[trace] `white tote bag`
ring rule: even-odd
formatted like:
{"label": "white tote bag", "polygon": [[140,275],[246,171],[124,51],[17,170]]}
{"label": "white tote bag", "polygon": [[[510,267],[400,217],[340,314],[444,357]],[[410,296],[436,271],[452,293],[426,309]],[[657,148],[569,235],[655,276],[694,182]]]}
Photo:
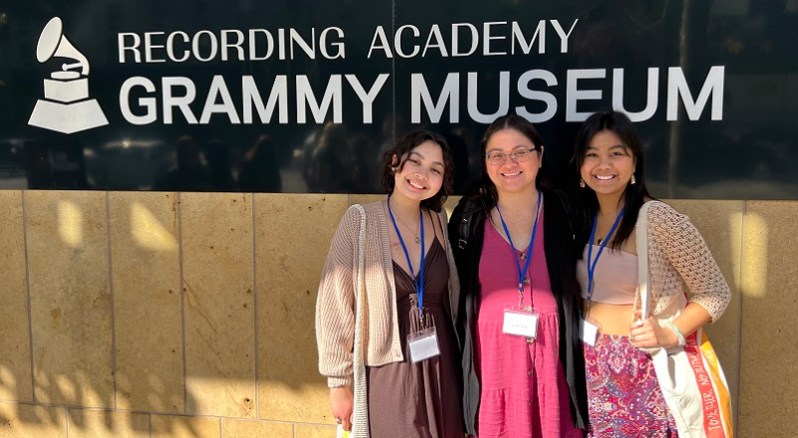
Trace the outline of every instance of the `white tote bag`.
{"label": "white tote bag", "polygon": [[[687,342],[685,347],[645,349],[651,356],[658,382],[669,410],[675,421],[680,438],[730,438],[734,435],[731,419],[731,405],[727,382],[713,349],[703,330],[699,328],[696,332],[686,337]],[[648,209],[654,201],[649,201],[641,207],[636,224],[636,240],[638,259],[638,289],[641,306],[641,315],[645,318],[651,315],[651,302],[648,287],[649,278],[648,261]]]}

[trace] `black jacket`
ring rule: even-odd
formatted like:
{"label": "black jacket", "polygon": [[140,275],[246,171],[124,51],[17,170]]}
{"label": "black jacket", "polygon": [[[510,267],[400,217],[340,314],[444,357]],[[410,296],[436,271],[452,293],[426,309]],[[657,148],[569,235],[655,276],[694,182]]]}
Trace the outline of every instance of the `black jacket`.
{"label": "black jacket", "polygon": [[[579,325],[581,309],[580,290],[575,274],[577,253],[572,229],[562,196],[558,193],[543,190],[544,249],[552,290],[557,302],[559,326],[559,356],[568,382],[572,417],[576,427],[585,429],[588,421],[584,358],[579,333]],[[494,205],[488,196],[479,194],[462,198],[449,221],[448,230],[460,281],[461,289],[457,327],[459,337],[462,341],[462,363],[464,384],[463,411],[467,433],[475,435],[475,426],[480,396],[480,388],[473,362],[473,337],[476,321],[475,312],[480,291],[479,266],[483,243],[486,215]]]}

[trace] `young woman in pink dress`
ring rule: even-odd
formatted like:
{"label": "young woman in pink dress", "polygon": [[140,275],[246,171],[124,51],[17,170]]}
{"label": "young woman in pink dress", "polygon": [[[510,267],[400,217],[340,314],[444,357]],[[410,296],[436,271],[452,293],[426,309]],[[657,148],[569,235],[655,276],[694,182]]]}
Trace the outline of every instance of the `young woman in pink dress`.
{"label": "young woman in pink dress", "polygon": [[450,219],[449,228],[461,285],[461,296],[458,326],[463,344],[465,431],[481,438],[506,437],[581,437],[586,423],[586,397],[581,344],[578,337],[579,299],[575,271],[576,249],[561,196],[540,186],[540,173],[544,151],[542,139],[531,123],[516,115],[508,115],[498,119],[488,127],[482,141],[483,177],[477,192],[462,199]]}

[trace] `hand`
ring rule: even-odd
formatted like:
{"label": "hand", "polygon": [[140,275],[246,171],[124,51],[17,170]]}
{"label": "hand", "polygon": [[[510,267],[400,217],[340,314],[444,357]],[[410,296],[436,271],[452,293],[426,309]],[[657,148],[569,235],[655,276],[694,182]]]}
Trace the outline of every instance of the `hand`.
{"label": "hand", "polygon": [[351,390],[348,386],[330,388],[330,400],[333,417],[336,419],[336,422],[342,424],[343,429],[347,431],[351,431],[352,425],[351,421],[353,409],[353,394]]}
{"label": "hand", "polygon": [[679,342],[677,335],[673,331],[666,327],[662,327],[658,323],[652,316],[644,320],[637,319],[632,324],[630,330],[630,342],[635,346],[641,348],[655,348],[659,347],[666,348],[677,346]]}

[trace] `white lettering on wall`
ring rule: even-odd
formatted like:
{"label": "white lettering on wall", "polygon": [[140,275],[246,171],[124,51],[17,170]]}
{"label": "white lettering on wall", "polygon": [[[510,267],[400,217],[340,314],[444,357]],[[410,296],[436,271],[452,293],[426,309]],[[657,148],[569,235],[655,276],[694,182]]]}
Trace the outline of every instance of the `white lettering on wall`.
{"label": "white lettering on wall", "polygon": [[648,77],[646,99],[646,104],[643,110],[636,112],[631,111],[625,108],[623,103],[624,91],[624,70],[619,68],[613,69],[612,109],[623,112],[634,122],[638,122],[647,120],[653,117],[657,109],[658,103],[658,96],[659,68],[648,68]]}
{"label": "white lettering on wall", "polygon": [[591,114],[590,112],[579,112],[577,106],[578,101],[583,100],[602,100],[602,91],[594,89],[579,89],[579,80],[584,79],[603,79],[606,74],[606,69],[576,69],[574,70],[568,70],[566,77],[566,120],[582,122],[586,120]]}
{"label": "white lettering on wall", "polygon": [[363,109],[363,117],[362,119],[364,124],[369,124],[373,123],[373,113],[372,109],[374,101],[389,77],[389,74],[380,74],[375,81],[370,90],[367,93],[356,76],[352,74],[348,74],[344,76],[361,101]]}
{"label": "white lettering on wall", "polygon": [[698,120],[711,95],[712,101],[710,110],[711,120],[723,120],[723,103],[725,66],[712,66],[697,97],[694,101],[681,67],[669,67],[667,94],[667,113],[666,120],[673,121],[678,120],[678,100],[682,101],[689,120]]}
{"label": "white lettering on wall", "polygon": [[296,82],[297,110],[297,123],[302,124],[307,123],[306,109],[309,106],[316,123],[324,123],[331,104],[333,108],[333,115],[332,119],[333,123],[341,123],[342,119],[342,86],[341,75],[335,74],[330,76],[325,92],[322,99],[321,103],[318,102],[306,75],[297,75]]}
{"label": "white lettering on wall", "polygon": [[434,102],[430,93],[423,75],[424,74],[411,74],[411,123],[421,123],[421,104],[423,100],[425,109],[432,123],[438,123],[442,117],[444,111],[449,105],[449,122],[454,123],[459,122],[459,73],[449,73],[442,88],[441,92],[436,102]]}
{"label": "white lettering on wall", "polygon": [[525,106],[517,106],[515,109],[517,114],[527,119],[532,123],[539,123],[552,119],[556,113],[558,106],[555,96],[550,93],[530,88],[530,83],[535,80],[543,80],[548,87],[556,86],[558,84],[556,76],[549,71],[536,69],[525,72],[519,77],[518,84],[518,93],[526,99],[540,101],[546,103],[546,109],[539,113],[535,113],[529,112]]}
{"label": "white lettering on wall", "polygon": [[146,78],[137,76],[127,79],[122,85],[120,92],[119,99],[120,109],[124,118],[129,122],[135,125],[143,125],[152,123],[157,120],[157,100],[152,97],[142,97],[138,99],[138,103],[139,107],[145,109],[144,115],[135,115],[130,106],[130,92],[135,87],[142,87],[149,93],[155,92],[156,88],[153,82]]}
{"label": "white lettering on wall", "polygon": [[[219,75],[215,75],[212,80],[204,107],[200,119],[200,124],[205,124],[209,123],[211,115],[216,114],[226,114],[231,124],[240,124],[240,120],[233,101],[223,77]],[[221,98],[221,102],[217,102],[217,98]]]}
{"label": "white lettering on wall", "polygon": [[[162,103],[164,118],[164,123],[168,125],[173,123],[173,108],[178,108],[183,115],[186,121],[190,124],[196,124],[197,120],[191,110],[190,105],[196,97],[196,89],[193,81],[187,77],[162,77],[162,84],[163,99]],[[184,89],[183,95],[175,95],[173,90],[179,88]]]}
{"label": "white lettering on wall", "polygon": [[541,20],[530,27],[516,21],[499,21],[483,22],[480,27],[470,23],[451,23],[449,34],[445,36],[438,24],[432,24],[428,29],[422,29],[414,25],[406,24],[397,28],[391,41],[383,26],[377,26],[373,34],[367,55],[367,60],[379,52],[386,58],[393,58],[395,53],[397,57],[405,58],[438,56],[442,58],[472,56],[481,47],[480,55],[485,56],[498,56],[522,54],[529,55],[536,46],[538,54],[546,54],[547,29],[551,26],[559,40],[559,53],[567,53],[569,46],[569,40],[579,20],[575,19],[566,32],[559,20]]}
{"label": "white lettering on wall", "polygon": [[280,124],[288,124],[288,90],[287,79],[285,75],[277,75],[274,80],[266,105],[264,107],[262,99],[254,80],[252,76],[242,76],[243,119],[245,124],[253,123],[252,112],[253,105],[257,111],[260,122],[265,124],[270,122],[275,109],[279,107],[278,114]]}
{"label": "white lettering on wall", "polygon": [[[467,105],[468,113],[471,119],[479,123],[490,124],[498,117],[507,113],[509,108],[510,86],[510,72],[506,71],[499,72],[499,106],[495,112],[486,114],[479,111],[477,99],[478,93],[467,93]],[[479,85],[478,73],[474,72],[468,72],[467,79],[468,89],[477,89]]]}
{"label": "white lettering on wall", "polygon": [[119,63],[144,63],[185,62],[190,59],[202,62],[223,61],[258,61],[270,59],[274,56],[280,60],[292,60],[302,57],[313,60],[321,58],[332,60],[345,58],[344,32],[340,27],[330,26],[318,32],[315,27],[302,31],[295,29],[279,29],[272,31],[265,29],[251,29],[244,31],[233,29],[226,29],[218,31],[202,30],[192,34],[180,30],[167,33],[161,31],[145,32],[141,34],[129,32],[122,32],[117,34],[118,58]]}

